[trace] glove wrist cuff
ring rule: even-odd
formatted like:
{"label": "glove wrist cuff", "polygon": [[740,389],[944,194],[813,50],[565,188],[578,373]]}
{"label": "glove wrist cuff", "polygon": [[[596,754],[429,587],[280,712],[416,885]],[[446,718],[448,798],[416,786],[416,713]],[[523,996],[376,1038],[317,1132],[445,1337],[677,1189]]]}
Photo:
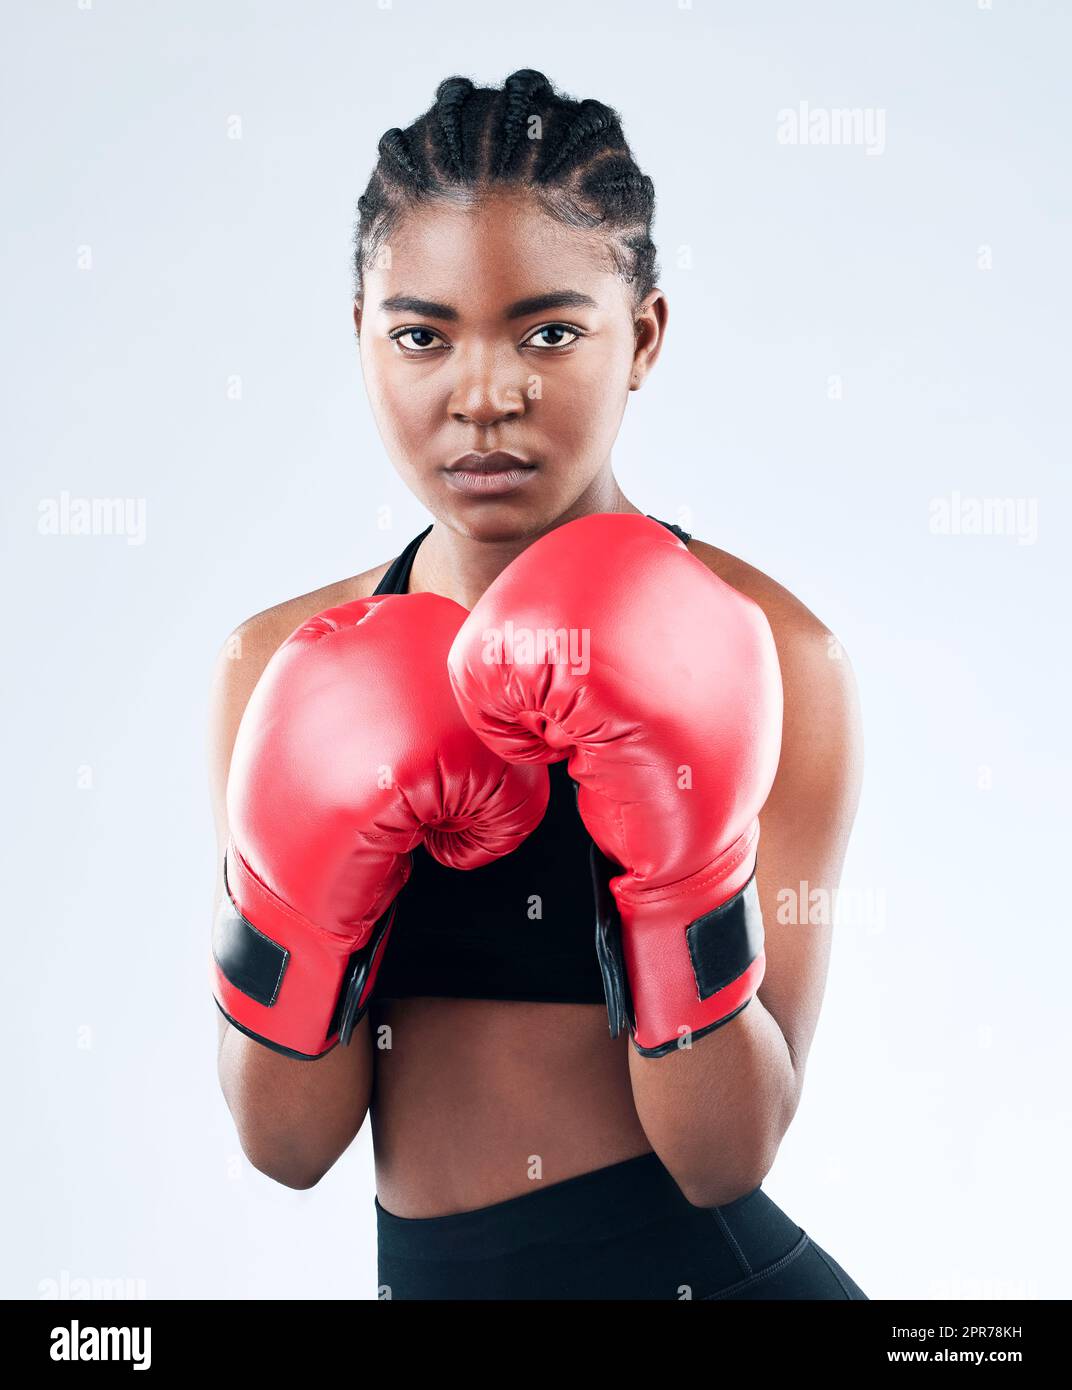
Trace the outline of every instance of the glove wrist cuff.
{"label": "glove wrist cuff", "polygon": [[661,1056],[727,1022],[744,1008],[759,988],[765,969],[763,923],[754,874],[740,891],[724,903],[690,922],[646,919],[643,927],[630,929],[623,923],[623,950],[634,1008],[633,1041],[642,1055]]}
{"label": "glove wrist cuff", "polygon": [[339,1042],[348,1042],[353,1028],[365,1012],[393,918],[393,908],[383,915],[365,944],[329,933],[300,916],[279,899],[252,872],[232,845],[228,850],[224,866],[225,890],[215,921],[212,943],[212,980],[214,996],[222,1012],[241,1031],[283,1054],[304,1059],[321,1057]]}
{"label": "glove wrist cuff", "polygon": [[621,891],[626,879],[616,878],[607,886],[607,877],[617,866],[593,850],[593,879],[596,893],[597,949],[605,987],[612,1037],[629,1024],[635,1048],[645,1056],[662,1056],[723,1025],[743,1009],[758,990],[765,968],[763,921],[755,877],[755,837],[750,835],[743,859],[734,849],[732,869],[720,876],[722,884],[743,877],[745,881],[711,907],[711,873],[692,879],[684,892],[681,884],[638,900],[639,894]]}

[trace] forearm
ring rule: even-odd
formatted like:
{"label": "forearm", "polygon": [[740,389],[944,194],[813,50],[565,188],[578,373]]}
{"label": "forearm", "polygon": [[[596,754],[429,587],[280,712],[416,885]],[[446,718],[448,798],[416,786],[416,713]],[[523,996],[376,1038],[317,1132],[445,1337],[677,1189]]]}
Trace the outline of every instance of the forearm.
{"label": "forearm", "polygon": [[725,1025],[683,1047],[656,1058],[645,1057],[630,1047],[630,1069],[636,1109],[650,1143],[690,1201],[699,1206],[724,1205],[756,1187],[767,1174],[798,1105],[802,1081],[778,1022],[757,997]]}
{"label": "forearm", "polygon": [[218,1073],[221,1089],[235,1122],[241,1145],[253,1166],[282,1184],[301,1189],[314,1185],[349,1146],[364,1120],[371,1092],[372,1068],[367,1019],[361,1020],[348,1046],[338,1046],[317,1060],[301,1061],[281,1055],[225,1025],[218,1056]]}

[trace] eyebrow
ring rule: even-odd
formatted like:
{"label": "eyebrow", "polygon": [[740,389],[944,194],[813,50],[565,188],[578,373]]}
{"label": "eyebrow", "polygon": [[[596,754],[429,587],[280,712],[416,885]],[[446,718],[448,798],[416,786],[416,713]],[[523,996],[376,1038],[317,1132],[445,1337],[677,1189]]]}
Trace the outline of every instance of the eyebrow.
{"label": "eyebrow", "polygon": [[[597,302],[589,295],[574,290],[556,290],[525,298],[515,302],[507,307],[504,313],[505,320],[512,320],[554,308],[598,308]],[[389,312],[408,312],[449,321],[457,321],[460,316],[454,306],[409,295],[395,295],[381,301],[380,309]]]}

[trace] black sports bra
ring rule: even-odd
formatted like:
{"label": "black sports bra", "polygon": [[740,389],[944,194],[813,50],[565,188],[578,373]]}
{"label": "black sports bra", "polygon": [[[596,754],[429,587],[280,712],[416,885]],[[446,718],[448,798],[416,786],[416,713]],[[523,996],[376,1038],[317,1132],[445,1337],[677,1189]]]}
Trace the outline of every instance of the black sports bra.
{"label": "black sports bra", "polygon": [[[606,1003],[597,954],[590,837],[577,811],[575,787],[564,759],[549,765],[550,801],[542,822],[515,851],[492,863],[470,871],[443,867],[421,846],[414,851],[412,874],[396,901],[396,916],[377,978],[375,993],[379,999],[425,996],[597,1004]],[[420,544],[431,531],[430,525],[394,560],[374,594],[407,594],[413,561]],[[692,537],[674,524],[660,522],[686,543]]]}

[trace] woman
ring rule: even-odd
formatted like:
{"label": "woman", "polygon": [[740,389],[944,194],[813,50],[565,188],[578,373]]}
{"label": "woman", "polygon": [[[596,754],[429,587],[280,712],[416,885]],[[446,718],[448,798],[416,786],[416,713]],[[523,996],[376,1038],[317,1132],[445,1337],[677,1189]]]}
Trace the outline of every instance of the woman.
{"label": "woman", "polygon": [[[225,926],[216,930],[221,1084],[251,1163],[280,1182],[303,1189],[317,1183],[370,1115],[375,1148],[381,1296],[397,1298],[864,1299],[856,1283],[761,1190],[798,1103],[827,973],[830,926],[778,920],[781,885],[836,887],[858,801],[862,759],[855,685],[850,666],[824,625],[777,583],[739,559],[645,515],[619,489],[610,455],[629,391],[638,390],[660,354],[668,314],[650,237],[654,186],[636,167],[612,109],[559,96],[540,72],[521,70],[495,90],[455,77],[440,84],[433,107],[406,130],[388,130],[359,210],[354,316],[365,382],[384,443],[399,473],[436,520],[392,561],[254,616],[233,633],[218,662],[212,709],[212,776]],[[378,747],[392,706],[423,700],[408,741],[458,715],[442,694],[446,655],[463,709],[454,641],[463,616],[555,538],[622,524],[663,538],[671,559],[742,609],[758,604],[777,653],[784,707],[777,772],[759,817],[761,853],[753,860],[763,946],[738,1001],[680,1044],[642,1050],[630,1002],[616,1004],[606,882],[622,865],[600,861],[582,799],[559,750],[498,765],[475,733],[462,770],[440,767],[444,781],[464,775],[479,831],[376,861],[376,875],[394,877],[362,931],[310,971],[307,997],[322,1011],[311,1031],[273,1032],[278,979],[251,1005],[228,953],[290,939],[267,929],[253,898],[278,922],[303,922],[312,912],[269,900],[236,836],[257,837],[267,807],[282,819],[266,836],[303,835],[307,805],[280,810],[279,770],[305,758],[313,781],[339,765],[338,745],[367,737],[363,717],[334,709],[329,739],[315,738],[303,721],[326,687],[355,697]],[[311,647],[369,638],[371,612],[406,625],[391,656],[345,655],[328,682],[295,676]],[[247,730],[297,728],[283,757]],[[238,726],[270,658],[279,652],[247,716],[233,764]],[[262,717],[270,699],[288,700],[292,718]],[[303,953],[278,947],[268,971]],[[598,902],[604,949],[596,951],[593,898]]]}

